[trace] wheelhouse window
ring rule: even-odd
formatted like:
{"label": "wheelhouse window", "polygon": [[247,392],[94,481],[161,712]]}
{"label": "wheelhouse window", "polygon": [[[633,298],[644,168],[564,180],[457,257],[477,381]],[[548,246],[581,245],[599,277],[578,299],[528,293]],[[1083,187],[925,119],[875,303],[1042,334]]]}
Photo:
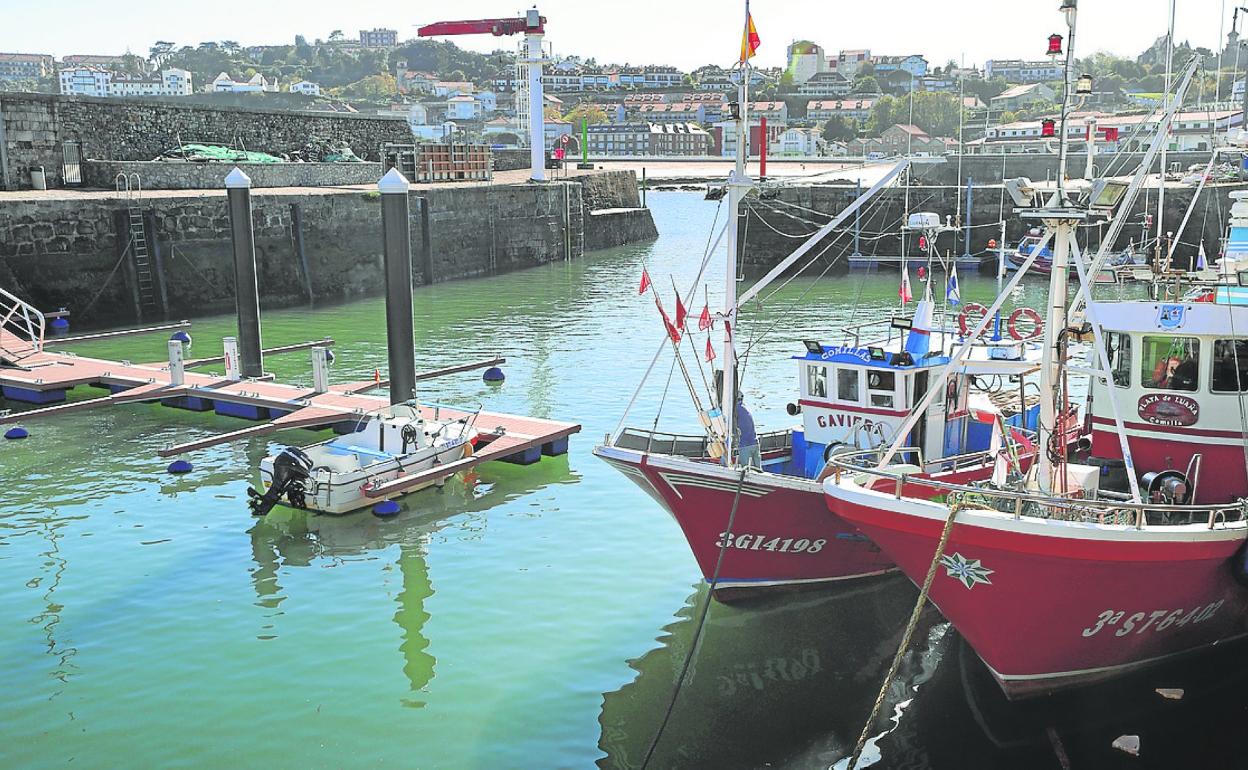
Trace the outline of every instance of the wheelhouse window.
{"label": "wheelhouse window", "polygon": [[868,389],[870,400],[869,406],[884,408],[893,408],[895,404],[895,373],[891,371],[870,371],[868,375]]}
{"label": "wheelhouse window", "polygon": [[1211,382],[1212,392],[1248,392],[1248,340],[1227,340],[1216,340],[1213,344],[1213,356]]}
{"label": "wheelhouse window", "polygon": [[1108,358],[1110,363],[1112,378],[1115,385],[1121,387],[1126,387],[1130,386],[1132,348],[1130,335],[1117,332],[1107,332],[1105,336]]}
{"label": "wheelhouse window", "polygon": [[837,396],[838,400],[857,403],[860,401],[859,380],[859,370],[850,368],[839,368],[836,375],[837,385]]}
{"label": "wheelhouse window", "polygon": [[827,367],[820,365],[809,365],[807,368],[807,389],[809,397],[820,398],[827,398]]}
{"label": "wheelhouse window", "polygon": [[1141,383],[1145,388],[1187,391],[1196,391],[1199,368],[1200,345],[1198,338],[1175,336],[1144,336],[1142,340]]}

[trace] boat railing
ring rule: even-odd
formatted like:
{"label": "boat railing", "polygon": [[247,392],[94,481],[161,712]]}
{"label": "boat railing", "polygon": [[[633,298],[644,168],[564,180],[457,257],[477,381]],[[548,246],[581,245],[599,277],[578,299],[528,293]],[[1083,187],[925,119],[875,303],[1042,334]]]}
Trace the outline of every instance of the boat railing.
{"label": "boat railing", "polygon": [[[658,454],[678,456],[694,459],[710,459],[710,439],[705,435],[679,434],[625,427],[610,445],[620,448],[643,451],[649,454]],[[792,452],[792,429],[758,433],[760,452],[765,455],[780,452]]]}
{"label": "boat railing", "polygon": [[0,352],[8,354],[13,357],[20,357],[43,350],[45,330],[45,317],[39,310],[4,289],[0,287]]}
{"label": "boat railing", "polygon": [[[1231,503],[1194,505],[1087,498],[1073,494],[1064,496],[1034,491],[1020,491],[996,487],[987,482],[957,483],[940,479],[914,465],[876,467],[880,456],[874,451],[841,453],[830,458],[836,484],[844,473],[853,474],[858,485],[878,491],[889,490],[898,500],[905,496],[932,498],[957,496],[964,502],[1011,515],[1017,520],[1024,517],[1106,525],[1129,526],[1141,530],[1150,525],[1187,525],[1202,523],[1209,528],[1248,520],[1248,498]],[[992,452],[981,452],[957,457],[963,468],[992,463]],[[907,456],[913,456],[918,448],[904,447],[897,451],[899,462],[904,463]],[[968,461],[977,454],[978,462]]]}

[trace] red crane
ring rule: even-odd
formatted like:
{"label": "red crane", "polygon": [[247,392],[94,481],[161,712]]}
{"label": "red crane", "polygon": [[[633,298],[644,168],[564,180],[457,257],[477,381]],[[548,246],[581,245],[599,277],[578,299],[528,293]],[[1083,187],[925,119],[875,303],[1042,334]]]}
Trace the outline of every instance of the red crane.
{"label": "red crane", "polygon": [[546,19],[534,8],[526,11],[522,17],[514,18],[467,20],[438,22],[418,28],[417,33],[420,37],[479,34],[490,34],[496,37],[524,33],[527,45],[528,84],[529,92],[529,139],[531,154],[531,180],[545,181],[545,148],[544,99],[541,79],[543,59],[541,42],[545,31]]}
{"label": "red crane", "polygon": [[417,34],[421,37],[477,34],[490,34],[496,36],[512,35],[521,33],[536,34],[544,34],[545,17],[538,16],[536,25],[530,28],[527,17],[514,18],[470,20],[435,22],[419,28]]}

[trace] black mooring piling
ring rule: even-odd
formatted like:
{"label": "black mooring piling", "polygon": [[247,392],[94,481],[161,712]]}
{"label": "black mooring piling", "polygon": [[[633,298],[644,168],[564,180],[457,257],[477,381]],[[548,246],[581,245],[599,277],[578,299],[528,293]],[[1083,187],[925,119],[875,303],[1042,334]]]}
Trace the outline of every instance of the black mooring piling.
{"label": "black mooring piling", "polygon": [[392,404],[402,403],[415,397],[414,335],[413,328],[412,256],[410,237],[409,182],[397,169],[393,168],[378,182],[378,189],[381,193],[384,253],[384,268],[386,283],[386,317],[389,364],[390,398]]}
{"label": "black mooring piling", "polygon": [[262,377],[263,370],[259,300],[250,192],[251,180],[236,166],[225,179],[231,228],[231,235],[234,257],[236,300],[238,327],[239,359],[242,377]]}

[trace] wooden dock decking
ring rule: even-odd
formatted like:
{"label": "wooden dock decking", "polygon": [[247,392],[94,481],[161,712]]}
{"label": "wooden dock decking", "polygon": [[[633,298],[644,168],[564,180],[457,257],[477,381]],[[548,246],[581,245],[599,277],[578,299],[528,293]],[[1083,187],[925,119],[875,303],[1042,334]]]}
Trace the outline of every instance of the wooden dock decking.
{"label": "wooden dock decking", "polygon": [[[159,402],[171,407],[205,411],[227,405],[227,414],[257,421],[241,429],[161,449],[160,456],[168,457],[239,439],[268,435],[286,429],[349,426],[390,406],[386,395],[368,395],[365,391],[385,386],[372,380],[332,385],[327,391],[276,382],[270,379],[246,379],[234,381],[221,376],[185,371],[182,384],[173,385],[168,364],[135,364],[38,349],[30,342],[0,328],[0,392],[8,399],[49,405],[26,411],[0,414],[0,424],[112,405]],[[530,464],[545,455],[566,454],[568,437],[582,429],[579,424],[492,412],[420,405],[426,419],[456,419],[476,415],[474,424],[482,437],[474,454],[429,472],[409,474],[370,490],[369,497],[386,498],[436,477],[494,460]],[[112,389],[112,395],[65,403],[65,392],[80,384]],[[418,380],[495,363],[500,358],[417,375]]]}

